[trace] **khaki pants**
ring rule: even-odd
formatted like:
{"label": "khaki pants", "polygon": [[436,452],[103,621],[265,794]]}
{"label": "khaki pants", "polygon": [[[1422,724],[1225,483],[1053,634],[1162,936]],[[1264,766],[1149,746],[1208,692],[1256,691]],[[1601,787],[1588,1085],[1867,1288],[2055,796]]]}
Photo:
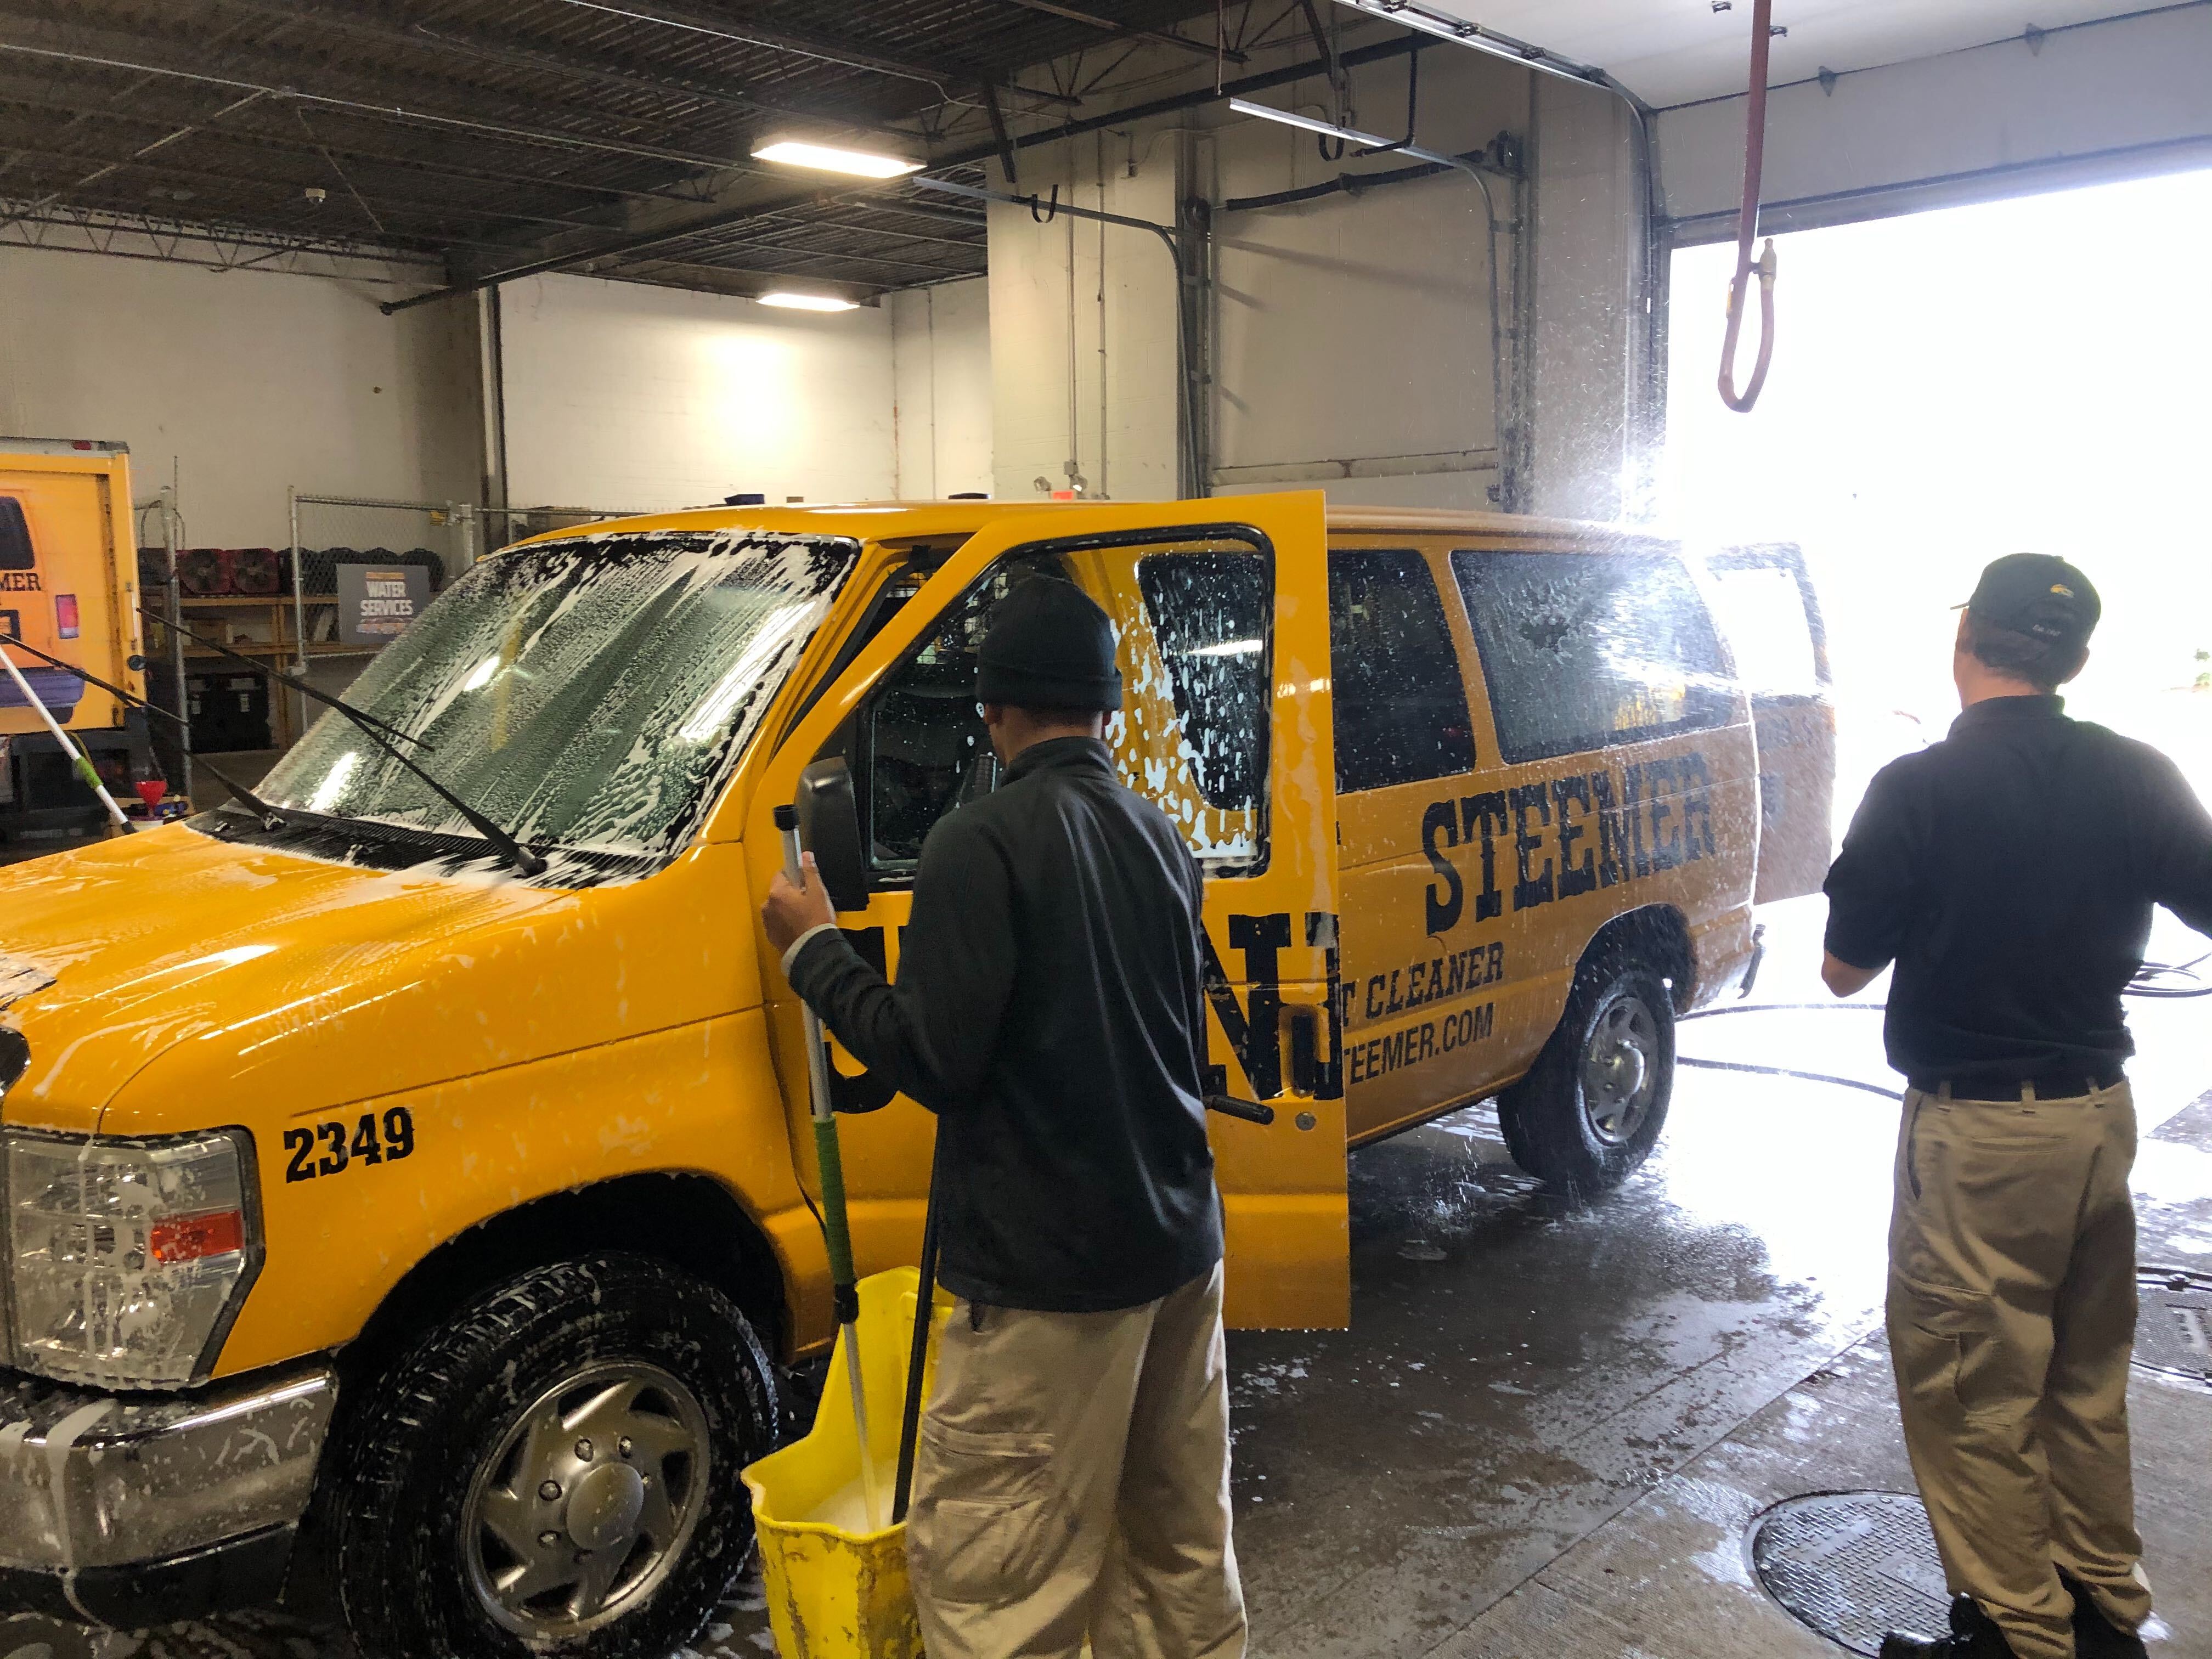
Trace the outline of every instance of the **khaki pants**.
{"label": "khaki pants", "polygon": [[1972,1595],[2021,1659],[2072,1659],[2071,1602],[2056,1575],[2062,1568],[2089,1588],[2104,1615],[2124,1630],[2138,1626],[2151,1609],[2135,1522],[2125,1396],[2136,1317],[2135,1222],[2129,1179],[2136,1145],[2132,1097],[2125,1083],[2076,1098],[1980,1102],[1908,1091],[1896,1166],[1887,1318],[1908,1452],[1953,1592]]}
{"label": "khaki pants", "polygon": [[984,1308],[975,1330],[969,1303],[957,1304],[944,1334],[935,1391],[921,1425],[907,1548],[923,1635],[931,1659],[1075,1659],[1088,1636],[1096,1659],[1239,1659],[1247,1626],[1231,1532],[1225,1359],[1220,1319],[1222,1275],[1220,1267],[1159,1301],[1113,1312],[1067,1314]]}

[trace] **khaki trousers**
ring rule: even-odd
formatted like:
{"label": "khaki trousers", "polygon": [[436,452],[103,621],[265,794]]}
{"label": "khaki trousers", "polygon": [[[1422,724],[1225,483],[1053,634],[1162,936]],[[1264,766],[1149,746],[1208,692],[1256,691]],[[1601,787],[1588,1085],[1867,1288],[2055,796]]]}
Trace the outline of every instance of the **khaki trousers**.
{"label": "khaki trousers", "polygon": [[907,1548],[921,1627],[930,1659],[1075,1659],[1088,1637],[1095,1659],[1240,1659],[1247,1624],[1231,1534],[1228,1419],[1219,1266],[1162,1300],[1127,1310],[1079,1315],[998,1309],[957,1304],[942,1340],[936,1388],[921,1429]]}
{"label": "khaki trousers", "polygon": [[2071,1601],[2057,1575],[2062,1568],[2087,1587],[2107,1619],[2125,1630],[2136,1628],[2151,1610],[2134,1514],[2126,1391],[2136,1317],[2135,1222],[2129,1178],[2136,1146],[2132,1097],[2125,1083],[2079,1097],[1982,1102],[1907,1091],[1895,1173],[1887,1320],[1908,1452],[1953,1592],[1972,1595],[2021,1659],[2072,1659]]}

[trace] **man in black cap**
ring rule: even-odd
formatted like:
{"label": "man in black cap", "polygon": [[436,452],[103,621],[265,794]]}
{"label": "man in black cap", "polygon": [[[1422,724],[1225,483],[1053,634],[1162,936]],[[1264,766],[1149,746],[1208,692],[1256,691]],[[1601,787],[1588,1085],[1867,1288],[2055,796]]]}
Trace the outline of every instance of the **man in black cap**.
{"label": "man in black cap", "polygon": [[999,603],[981,650],[977,693],[1005,777],[996,790],[939,820],[924,843],[895,986],[846,943],[811,867],[804,890],[778,877],[763,913],[791,982],[852,1053],[939,1115],[940,1281],[958,1297],[921,1434],[907,1551],[931,1659],[1076,1656],[1088,1636],[1097,1659],[1231,1659],[1244,1650],[1245,1618],[1230,1531],[1221,1220],[1200,1093],[1206,1035],[1198,940],[1202,878],[1165,814],[1120,784],[1103,732],[1122,696],[1109,618],[1073,584],[1033,575]]}
{"label": "man in black cap", "polygon": [[1887,1321],[1908,1451],[1954,1597],[1948,1635],[1888,1637],[1883,1659],[2099,1659],[2139,1655],[2151,1601],[2134,1518],[2125,1394],[2136,1308],[2130,1170],[2136,1142],[2121,993],[2141,964],[2154,903],[2212,933],[2212,822],[2173,763],[2151,747],[2065,715],[2057,690],[2081,671],[2100,604],[2087,577],[2063,559],[2020,553],[1990,564],[1960,617],[1953,663],[1963,710],[1944,740],[1893,763],[1875,776],[1827,878],[1826,984],[1848,997],[1896,963],[1884,1029],[1891,1065],[1908,1078],[1895,1175]]}

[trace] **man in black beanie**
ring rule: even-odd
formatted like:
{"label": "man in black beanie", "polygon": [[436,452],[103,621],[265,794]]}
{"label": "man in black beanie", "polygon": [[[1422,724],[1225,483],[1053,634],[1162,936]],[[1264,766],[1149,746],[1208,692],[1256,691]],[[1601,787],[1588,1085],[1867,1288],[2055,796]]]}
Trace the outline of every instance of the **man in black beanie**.
{"label": "man in black beanie", "polygon": [[996,791],[942,818],[926,838],[895,986],[845,942],[811,861],[803,890],[778,877],[763,913],[791,983],[854,1055],[939,1115],[940,1280],[957,1298],[921,1434],[907,1550],[931,1659],[1075,1658],[1087,1636],[1097,1659],[1232,1659],[1244,1651],[1245,1615],[1230,1532],[1220,1212],[1200,1096],[1206,1038],[1199,943],[1202,878],[1165,814],[1120,783],[1103,732],[1122,696],[1110,619],[1073,583],[1032,575],[999,603],[981,648],[977,693],[1005,777]]}

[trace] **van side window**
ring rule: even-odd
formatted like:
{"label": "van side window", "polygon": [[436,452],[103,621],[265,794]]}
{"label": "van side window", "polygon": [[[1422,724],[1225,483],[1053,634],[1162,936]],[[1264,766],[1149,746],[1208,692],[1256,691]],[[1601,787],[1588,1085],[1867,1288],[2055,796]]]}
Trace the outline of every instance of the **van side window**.
{"label": "van side window", "polygon": [[1142,556],[1136,574],[1199,791],[1210,807],[1246,812],[1255,810],[1263,792],[1269,761],[1268,652],[1271,597],[1266,562],[1249,554],[1177,553]]}
{"label": "van side window", "polygon": [[1085,542],[1016,550],[950,607],[914,653],[881,684],[862,714],[864,833],[873,872],[886,885],[911,879],[929,830],[945,814],[996,787],[1000,774],[975,700],[976,657],[991,610],[1015,582],[1037,573],[1073,580],[1106,611],[1115,626],[1125,701],[1105,733],[1122,782],[1159,804],[1210,874],[1245,873],[1264,866],[1271,700],[1272,554],[1235,537],[1190,540],[1139,534],[1126,544]]}
{"label": "van side window", "polygon": [[1711,619],[1684,567],[1669,555],[1461,550],[1451,556],[1488,684],[1499,744],[1505,761],[1518,763],[1725,725],[1738,706]]}
{"label": "van side window", "polygon": [[[999,770],[975,696],[977,655],[989,613],[1013,581],[1039,565],[1000,564],[952,606],[907,660],[887,677],[871,700],[864,716],[866,843],[872,869],[881,874],[911,877],[928,830],[946,811],[995,787]],[[1063,574],[1055,564],[1044,564],[1047,574]]]}
{"label": "van side window", "polygon": [[1468,772],[1476,764],[1475,745],[1461,672],[1436,585],[1425,561],[1414,551],[1331,549],[1328,562],[1336,783],[1339,793],[1352,793]]}

